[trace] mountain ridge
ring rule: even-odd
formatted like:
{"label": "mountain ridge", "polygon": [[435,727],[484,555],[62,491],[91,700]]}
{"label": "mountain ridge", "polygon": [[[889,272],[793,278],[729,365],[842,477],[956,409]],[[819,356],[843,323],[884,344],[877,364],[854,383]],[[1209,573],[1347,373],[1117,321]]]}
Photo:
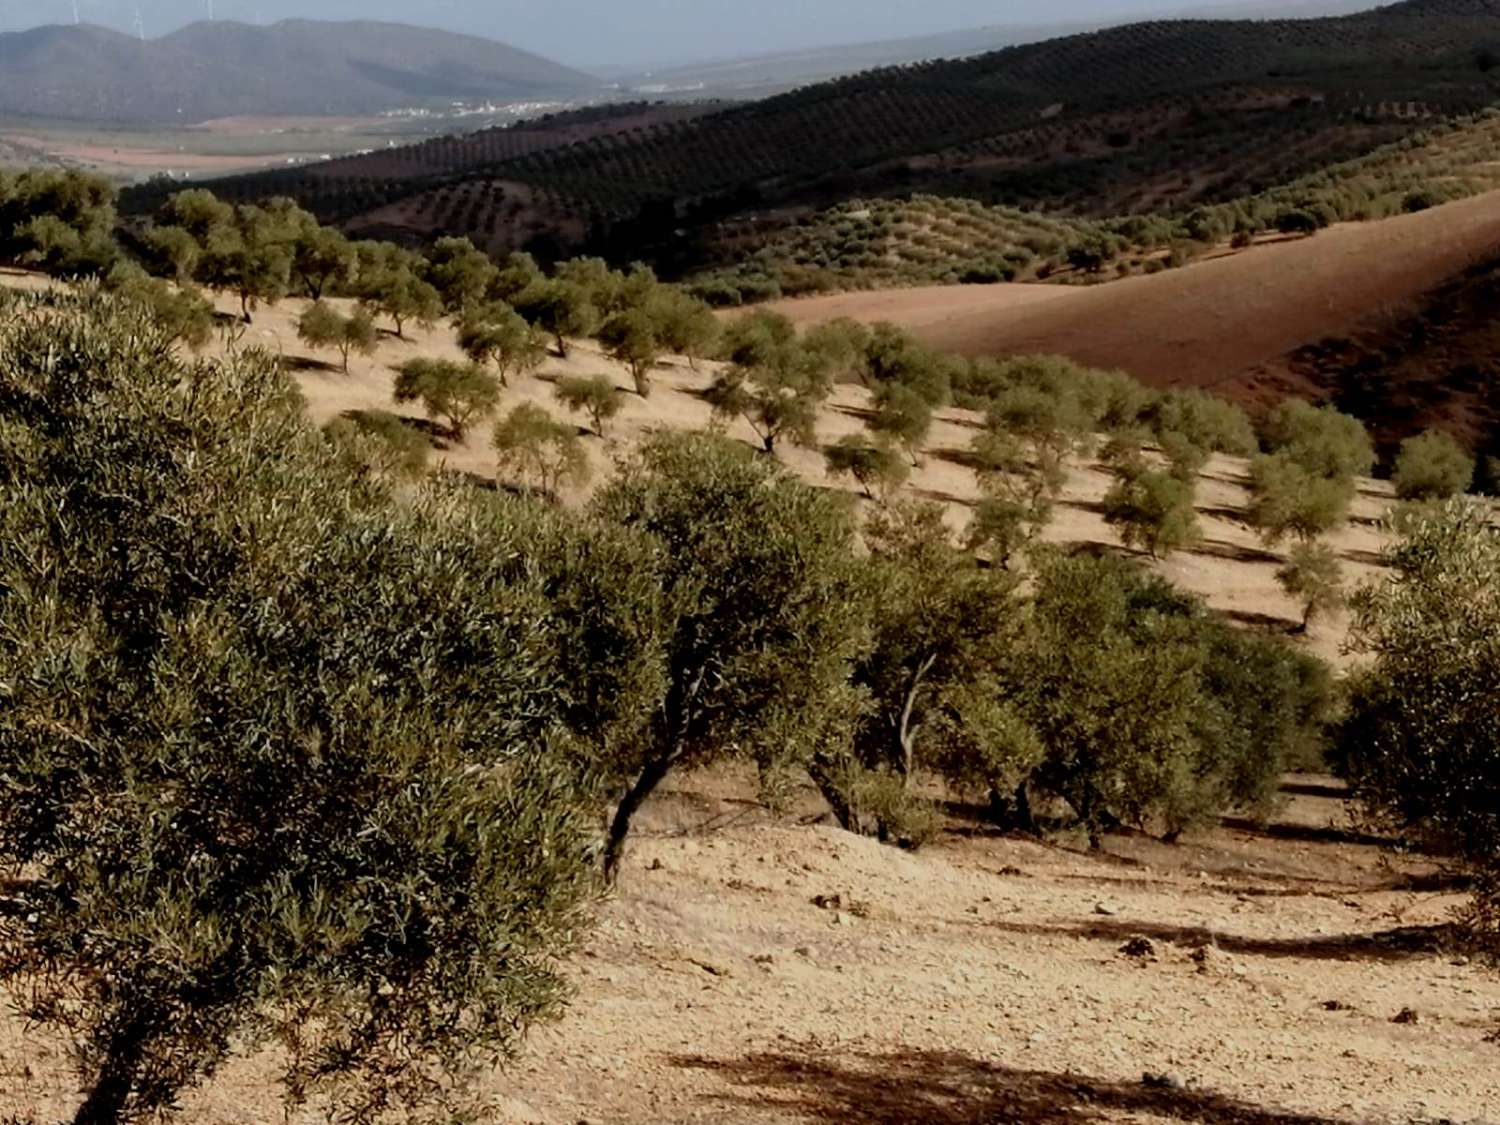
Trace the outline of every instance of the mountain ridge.
{"label": "mountain ridge", "polygon": [[52,25],[0,35],[0,114],[112,122],[186,122],[249,114],[362,114],[426,103],[466,99],[512,100],[577,94],[598,88],[598,79],[528,52],[479,37],[379,21],[286,20],[265,27],[223,20],[192,24],[155,39],[138,39],[99,25]]}

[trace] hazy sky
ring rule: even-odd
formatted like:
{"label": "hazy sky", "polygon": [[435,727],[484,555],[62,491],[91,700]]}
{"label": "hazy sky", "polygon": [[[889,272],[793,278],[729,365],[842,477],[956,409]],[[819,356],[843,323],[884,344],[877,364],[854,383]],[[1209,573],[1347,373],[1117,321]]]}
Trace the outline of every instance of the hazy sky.
{"label": "hazy sky", "polygon": [[77,0],[0,0],[0,29],[17,29],[50,22],[72,23],[75,7],[83,20],[131,31],[138,15],[145,34],[156,35],[212,13],[217,18],[263,23],[289,17],[395,20],[487,35],[574,65],[639,64],[709,59],[813,46],[852,43],[998,24],[1054,24],[1119,18],[1192,6],[1211,7],[1217,0],[849,0],[419,0]]}

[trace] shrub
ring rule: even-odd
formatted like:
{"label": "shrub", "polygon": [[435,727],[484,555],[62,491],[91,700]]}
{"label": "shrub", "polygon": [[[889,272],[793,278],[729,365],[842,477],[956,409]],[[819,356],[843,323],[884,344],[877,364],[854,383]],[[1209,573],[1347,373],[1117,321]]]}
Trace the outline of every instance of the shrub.
{"label": "shrub", "polygon": [[1449,498],[1467,491],[1474,481],[1475,461],[1452,437],[1442,431],[1429,431],[1402,442],[1395,466],[1394,481],[1398,497],[1404,500],[1424,501]]}
{"label": "shrub", "polygon": [[1340,768],[1369,812],[1391,830],[1418,841],[1472,870],[1478,878],[1473,923],[1493,935],[1500,923],[1500,725],[1494,721],[1500,707],[1500,538],[1485,509],[1470,501],[1451,500],[1441,505],[1417,510],[1397,520],[1401,539],[1387,556],[1395,575],[1359,592],[1354,599],[1354,644],[1374,662],[1352,680],[1348,715],[1337,736]]}
{"label": "shrub", "polygon": [[559,668],[544,585],[506,567],[533,535],[471,492],[428,491],[399,503],[381,482],[350,469],[303,417],[300,396],[274,363],[254,354],[222,364],[180,364],[162,332],[128,311],[70,306],[0,332],[0,696],[0,866],[13,880],[0,930],[0,978],[26,1014],[70,1038],[86,1095],[76,1121],[142,1120],[164,1111],[233,1053],[271,1040],[284,1046],[288,1104],[316,1096],[344,1118],[372,1121],[464,1085],[470,1065],[516,1048],[527,1025],[557,1009],[565,993],[556,958],[571,946],[590,896],[588,796],[551,745]]}
{"label": "shrub", "polygon": [[407,361],[398,371],[394,389],[396,403],[420,401],[429,417],[446,421],[448,432],[457,440],[462,441],[469,425],[495,411],[501,398],[499,381],[478,365],[419,357]]}

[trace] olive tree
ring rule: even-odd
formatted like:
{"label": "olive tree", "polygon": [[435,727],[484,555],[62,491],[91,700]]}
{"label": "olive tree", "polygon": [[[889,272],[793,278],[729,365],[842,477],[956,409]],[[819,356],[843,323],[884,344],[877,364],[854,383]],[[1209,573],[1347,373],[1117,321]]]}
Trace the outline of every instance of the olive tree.
{"label": "olive tree", "polygon": [[1327,476],[1308,468],[1288,452],[1258,456],[1250,463],[1251,497],[1247,512],[1250,522],[1269,545],[1279,543],[1289,535],[1308,543],[1340,527],[1346,522],[1355,491],[1353,476],[1341,475]]}
{"label": "olive tree", "polygon": [[350,353],[369,355],[375,351],[378,341],[378,333],[373,321],[366,310],[358,308],[346,315],[322,301],[314,301],[299,318],[297,329],[299,338],[313,347],[332,347],[340,353],[343,373],[348,373]]}
{"label": "olive tree", "polygon": [[446,237],[436,240],[428,254],[426,277],[439,294],[445,310],[451,314],[461,315],[486,302],[499,277],[499,270],[487,254],[480,250],[466,237]]}
{"label": "olive tree", "polygon": [[1216,746],[1217,731],[1204,739],[1206,649],[1202,643],[1202,610],[1162,581],[1123,560],[1043,553],[1033,560],[1035,586],[1026,641],[1014,647],[1014,664],[1008,675],[1020,713],[1029,723],[1045,752],[1030,781],[1070,803],[1096,848],[1102,845],[1102,833],[1117,822],[1145,826],[1165,819],[1169,835],[1176,831],[1194,803],[1188,795],[1205,792],[1195,775],[1203,750]]}
{"label": "olive tree", "polygon": [[736,343],[729,355],[730,363],[705,390],[705,397],[718,417],[742,417],[760,439],[764,453],[774,453],[777,445],[783,438],[805,447],[815,444],[818,410],[833,389],[824,356],[805,347],[792,330],[777,336],[754,334]]}
{"label": "olive tree", "polygon": [[619,312],[604,322],[599,331],[598,339],[610,357],[625,366],[632,378],[637,394],[643,398],[649,398],[652,388],[651,373],[660,361],[666,350],[659,321],[653,311],[644,307],[632,307]]}
{"label": "olive tree", "polygon": [[500,471],[548,496],[555,496],[563,483],[578,486],[586,483],[591,473],[591,464],[575,427],[560,422],[543,408],[533,403],[522,403],[497,422],[492,437]]}
{"label": "olive tree", "polygon": [[421,276],[425,264],[417,255],[391,243],[363,241],[353,244],[357,259],[355,293],[370,309],[391,319],[396,337],[404,340],[404,326],[411,321],[428,328],[435,324],[444,311],[439,291]]}
{"label": "olive tree", "polygon": [[613,379],[605,374],[589,377],[563,377],[558,379],[554,389],[554,396],[569,411],[586,414],[596,434],[601,437],[605,436],[606,423],[617,415],[623,407],[623,401]]}
{"label": "olive tree", "polygon": [[1065,482],[1067,473],[1061,461],[1047,445],[1030,448],[1014,434],[989,426],[970,443],[974,466],[981,494],[968,530],[968,548],[985,552],[999,565],[1007,568],[1014,557],[1035,542],[1052,518],[1053,505]]}
{"label": "olive tree", "polygon": [[449,433],[461,442],[470,424],[496,411],[500,398],[500,386],[495,376],[476,364],[418,357],[408,361],[398,370],[394,388],[396,403],[421,402],[429,418],[443,421]]}
{"label": "olive tree", "polygon": [[1145,549],[1153,559],[1164,559],[1173,552],[1192,546],[1202,537],[1194,505],[1195,490],[1192,481],[1185,481],[1176,475],[1137,464],[1123,468],[1102,502],[1105,523],[1116,528],[1126,547]]}
{"label": "olive tree", "polygon": [[872,431],[893,441],[903,449],[914,467],[920,466],[920,452],[930,433],[934,418],[932,404],[911,386],[899,383],[884,383],[876,388],[873,398],[875,412],[869,424]]}
{"label": "olive tree", "polygon": [[1353,647],[1371,657],[1369,667],[1353,676],[1348,713],[1337,738],[1340,767],[1364,806],[1390,829],[1422,843],[1473,871],[1477,878],[1474,922],[1493,934],[1500,922],[1500,726],[1495,720],[1500,703],[1500,536],[1486,508],[1473,501],[1453,500],[1398,516],[1396,527],[1401,539],[1387,553],[1392,575],[1358,592],[1353,599]]}
{"label": "olive tree", "polygon": [[1433,430],[1408,439],[1402,443],[1397,458],[1393,477],[1398,497],[1404,500],[1422,501],[1451,498],[1467,491],[1473,482],[1475,471],[1475,459],[1446,432]]}
{"label": "olive tree", "polygon": [[[857,802],[851,785],[867,771],[888,774],[906,786],[920,766],[935,764],[950,737],[964,735],[984,695],[974,687],[986,679],[995,650],[1012,638],[1020,615],[1012,595],[1016,581],[1004,572],[981,566],[974,555],[955,546],[938,504],[907,501],[889,505],[871,515],[865,535],[870,554],[867,566],[872,589],[872,641],[854,664],[853,683],[865,701],[851,734],[848,763],[827,752],[814,757],[812,774],[844,828],[871,828],[887,836],[891,826],[857,824]],[[1002,785],[998,770],[987,781]]]}
{"label": "olive tree", "polygon": [[428,436],[392,412],[381,410],[358,410],[345,413],[325,426],[325,434],[344,458],[368,471],[400,477],[417,477],[427,468],[434,445]]}
{"label": "olive tree", "polygon": [[772,461],[710,434],[657,436],[638,449],[594,500],[591,510],[605,522],[647,535],[652,546],[648,571],[659,594],[661,692],[636,738],[623,741],[609,764],[621,796],[608,831],[603,868],[611,879],[617,875],[633,817],[672,771],[731,756],[777,759],[804,751],[827,726],[826,702],[847,680],[850,662],[860,646],[865,617],[862,581],[854,550],[854,527],[847,505],[797,480]]}
{"label": "olive tree", "polygon": [[174,285],[163,279],[150,277],[139,265],[122,261],[115,264],[103,281],[104,288],[126,301],[136,302],[148,312],[154,323],[168,331],[171,336],[194,351],[201,351],[211,341],[215,318],[214,308],[191,284]]}
{"label": "olive tree", "polygon": [[868,500],[887,499],[907,481],[911,470],[905,459],[885,439],[872,441],[855,434],[849,434],[825,450],[825,465],[827,473],[834,478],[851,477],[859,484]]}
{"label": "olive tree", "polygon": [[569,949],[593,892],[590,801],[553,737],[564,722],[556,689],[572,673],[557,647],[546,584],[511,563],[535,537],[517,513],[498,518],[484,495],[434,487],[399,501],[377,477],[355,471],[304,417],[296,389],[268,358],[252,354],[220,364],[182,363],[165,334],[131,310],[59,308],[0,327],[0,789],[0,870],[9,885],[0,917],[0,980],[26,1017],[67,1037],[83,1088],[76,1125],[156,1120],[234,1054],[277,1044],[289,1108],[313,1099],[344,1120],[379,1121],[461,1093],[474,1066],[514,1050],[529,1023],[557,1010],[565,994],[557,957]]}
{"label": "olive tree", "polygon": [[491,303],[470,308],[459,325],[458,342],[461,349],[475,363],[493,365],[502,386],[509,386],[510,378],[534,371],[544,363],[546,350],[544,340],[540,332],[527,323],[523,317],[509,306],[499,303]]}
{"label": "olive tree", "polygon": [[1287,595],[1299,604],[1302,614],[1298,632],[1306,632],[1315,618],[1337,610],[1344,604],[1343,570],[1335,551],[1324,543],[1298,543],[1289,554],[1287,563],[1277,571],[1277,580]]}

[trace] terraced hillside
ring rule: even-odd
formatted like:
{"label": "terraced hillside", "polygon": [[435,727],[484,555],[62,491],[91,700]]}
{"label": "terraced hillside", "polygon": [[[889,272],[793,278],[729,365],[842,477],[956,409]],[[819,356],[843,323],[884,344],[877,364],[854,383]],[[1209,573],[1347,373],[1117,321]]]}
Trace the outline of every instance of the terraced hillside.
{"label": "terraced hillside", "polygon": [[[568,228],[574,204],[542,188],[491,177],[486,171],[546,150],[625,137],[693,120],[719,106],[637,102],[608,104],[546,115],[509,126],[428,139],[420,143],[289,168],[274,169],[216,181],[212,186],[220,197],[236,202],[290,195],[326,223],[342,223],[353,232],[421,242],[434,233],[468,233],[476,243],[500,251],[520,246],[540,232]],[[125,212],[140,214],[154,210],[179,185],[157,180],[125,190],[120,204]]]}
{"label": "terraced hillside", "polygon": [[1423,210],[1442,201],[1468,197],[1500,186],[1500,113],[1491,110],[1421,132],[1348,161],[1330,164],[1271,189],[1215,205],[1197,207],[1176,222],[1140,214],[1100,221],[982,204],[972,199],[925,195],[902,199],[855,200],[824,210],[774,234],[758,232],[753,221],[720,236],[719,265],[699,273],[697,287],[709,299],[731,304],[768,295],[868,288],[1039,279],[1090,281],[1155,271],[1268,238],[1286,237],[1277,229],[1289,215],[1298,221],[1297,235],[1324,221],[1363,221]]}
{"label": "terraced hillside", "polygon": [[[443,174],[423,191],[472,180],[557,201],[557,224],[527,229],[629,257],[645,254],[681,273],[753,239],[773,237],[814,210],[856,197],[899,197],[919,192],[1095,218],[1127,212],[1174,211],[1268,191],[1338,161],[1352,159],[1488,106],[1500,89],[1500,5],[1493,0],[1409,0],[1368,13],[1315,20],[1154,22],[1080,35],[959,60],[871,71],[759,102],[524,153],[504,154]],[[482,213],[448,230],[504,245]],[[347,165],[343,175],[379,185],[387,176],[382,163]],[[398,221],[420,238],[433,208],[416,206]],[[269,181],[224,185],[228,194],[268,192]],[[276,190],[316,194],[315,179],[277,183]]]}

